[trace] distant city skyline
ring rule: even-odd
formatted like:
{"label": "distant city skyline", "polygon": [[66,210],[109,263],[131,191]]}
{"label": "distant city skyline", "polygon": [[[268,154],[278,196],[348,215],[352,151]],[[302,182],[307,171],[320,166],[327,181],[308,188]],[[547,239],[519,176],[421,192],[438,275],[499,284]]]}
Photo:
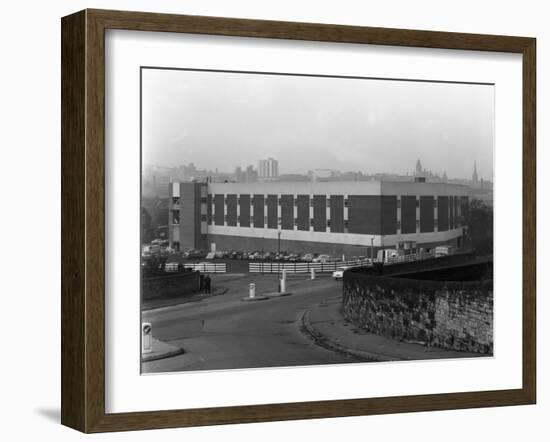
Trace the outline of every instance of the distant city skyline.
{"label": "distant city skyline", "polygon": [[493,161],[494,87],[489,85],[432,83],[403,81],[353,79],[145,69],[143,73],[143,165],[173,167],[193,163],[199,168],[234,173],[237,167],[258,166],[258,161],[271,157],[278,161],[280,174],[307,174],[308,170],[327,169],[371,175],[381,173],[404,175],[413,173],[416,160],[420,158],[425,169],[439,175],[446,173],[449,179],[471,179],[474,161],[480,178],[492,180]]}
{"label": "distant city skyline", "polygon": [[[449,177],[446,171],[436,171],[422,167],[419,171],[418,165],[422,163],[418,159],[415,167],[403,174],[392,172],[384,171],[372,173],[366,173],[360,170],[353,170],[345,171],[327,168],[325,169],[312,169],[301,172],[287,173],[281,172],[277,169],[277,176],[298,175],[304,176],[320,174],[323,175],[330,173],[337,175],[354,174],[361,174],[364,176],[389,175],[402,176],[413,176],[417,175],[438,176],[445,180],[455,180],[474,181],[483,180],[492,182],[492,177],[485,177],[479,174],[477,170],[477,162],[473,161],[471,174],[466,177]],[[236,166],[234,170],[209,169],[200,165],[191,162],[174,166],[164,166],[153,164],[143,164],[145,174],[152,169],[167,171],[169,170],[174,171],[193,167],[202,173],[195,177],[199,178],[203,176],[202,172],[207,172],[213,175],[233,175],[238,176],[254,170],[257,179],[259,168],[253,164],[240,165]],[[277,161],[273,157],[269,159]],[[265,160],[257,160],[258,163]]]}

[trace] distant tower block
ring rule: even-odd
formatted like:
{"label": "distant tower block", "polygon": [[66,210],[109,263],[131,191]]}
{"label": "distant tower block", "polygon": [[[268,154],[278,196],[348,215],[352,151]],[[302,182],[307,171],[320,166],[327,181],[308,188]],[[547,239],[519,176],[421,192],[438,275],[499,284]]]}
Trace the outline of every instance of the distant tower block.
{"label": "distant tower block", "polygon": [[258,161],[258,178],[263,181],[273,180],[279,177],[279,169],[278,160],[271,157],[267,159],[263,159]]}

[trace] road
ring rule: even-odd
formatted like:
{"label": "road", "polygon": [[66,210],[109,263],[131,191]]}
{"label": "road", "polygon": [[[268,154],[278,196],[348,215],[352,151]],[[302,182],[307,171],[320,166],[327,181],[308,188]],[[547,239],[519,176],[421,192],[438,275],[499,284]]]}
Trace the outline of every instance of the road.
{"label": "road", "polygon": [[183,304],[143,312],[143,320],[153,323],[153,333],[156,338],[185,349],[185,355],[144,363],[141,369],[144,373],[285,366],[328,364],[355,362],[352,357],[321,348],[300,331],[302,314],[312,305],[341,298],[341,282],[337,282],[326,276],[311,281],[305,276],[290,276],[286,287],[293,295],[261,301],[245,302],[241,299],[248,295],[248,283],[255,282],[257,294],[277,291],[277,275],[242,275],[213,275],[213,285],[223,286],[229,289],[225,294]]}

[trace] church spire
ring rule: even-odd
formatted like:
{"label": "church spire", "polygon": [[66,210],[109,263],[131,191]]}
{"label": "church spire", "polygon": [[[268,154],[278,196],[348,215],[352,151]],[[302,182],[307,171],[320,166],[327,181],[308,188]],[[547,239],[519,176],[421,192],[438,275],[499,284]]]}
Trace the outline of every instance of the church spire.
{"label": "church spire", "polygon": [[415,170],[415,174],[418,175],[422,174],[423,171],[421,163],[419,158],[418,158],[416,163]]}
{"label": "church spire", "polygon": [[477,166],[476,161],[474,161],[474,165],[472,177],[472,181],[475,183],[479,182],[478,181],[478,177]]}

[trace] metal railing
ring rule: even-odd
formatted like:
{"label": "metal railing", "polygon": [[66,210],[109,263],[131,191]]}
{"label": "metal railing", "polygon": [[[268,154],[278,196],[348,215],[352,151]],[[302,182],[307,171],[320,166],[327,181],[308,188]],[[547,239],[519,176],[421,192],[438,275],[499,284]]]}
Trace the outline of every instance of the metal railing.
{"label": "metal railing", "polygon": [[[318,273],[324,273],[333,272],[339,268],[344,267],[372,266],[373,262],[369,259],[361,260],[319,263],[311,262],[286,263],[284,262],[249,262],[249,273],[279,273],[285,270],[289,273],[309,273],[313,268]],[[433,252],[425,253],[419,254],[412,254],[390,257],[385,260],[384,264],[388,265],[407,262],[416,261],[435,257]]]}
{"label": "metal railing", "polygon": [[194,271],[198,271],[202,273],[227,273],[227,267],[226,263],[191,263],[183,264],[172,262],[174,263],[167,263],[165,266],[165,272],[178,272],[183,268],[190,269]]}
{"label": "metal railing", "polygon": [[311,269],[315,269],[315,272],[320,273],[324,273],[333,272],[339,268],[342,267],[367,266],[372,264],[371,260],[355,260],[355,261],[315,263],[316,262],[298,262],[294,263],[276,262],[249,262],[249,273],[280,273],[284,270],[289,273],[310,273]]}

